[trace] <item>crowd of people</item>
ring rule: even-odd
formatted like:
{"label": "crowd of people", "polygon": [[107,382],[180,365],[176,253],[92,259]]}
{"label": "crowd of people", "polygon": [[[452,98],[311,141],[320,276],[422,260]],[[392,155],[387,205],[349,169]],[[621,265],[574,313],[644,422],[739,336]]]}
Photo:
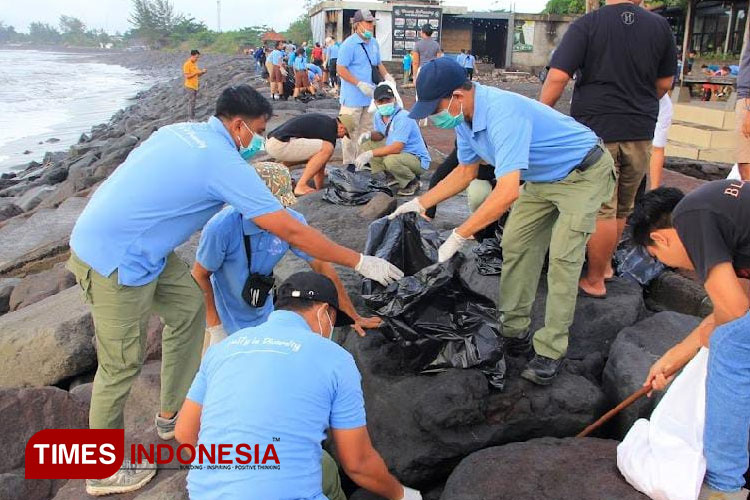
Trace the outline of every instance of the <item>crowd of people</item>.
{"label": "crowd of people", "polygon": [[[710,346],[705,439],[707,470],[701,499],[742,499],[750,433],[750,185],[742,181],[713,181],[686,195],[673,188],[653,188],[636,203],[636,193],[649,169],[651,148],[663,146],[659,122],[676,70],[676,49],[668,22],[629,0],[607,0],[606,6],[573,22],[554,55],[539,101],[473,81],[474,55],[465,50],[456,58],[444,57],[427,24],[404,68],[404,84],[413,76],[418,101],[408,110],[399,101],[395,80],[382,63],[371,12],[362,9],[353,15],[352,34],[343,41],[298,48],[282,44],[254,56],[259,69],[268,69],[271,102],[248,84],[229,87],[218,97],[214,116],[204,123],[188,122],[165,126],[140,145],[95,193],[73,229],[69,264],[91,307],[96,331],[98,362],[89,415],[90,428],[123,428],[124,404],[144,361],[147,324],[152,311],[163,318],[161,404],[154,422],[159,438],[187,443],[267,443],[275,436],[281,470],[190,470],[187,485],[191,498],[344,499],[336,463],[320,446],[328,432],[343,470],[357,485],[390,500],[418,500],[422,495],[395,479],[370,441],[359,372],[352,356],[331,339],[337,326],[351,325],[360,336],[380,325],[381,319],[358,312],[332,264],[352,268],[363,276],[387,286],[403,277],[403,271],[381,258],[360,254],[327,238],[292,209],[297,198],[322,188],[337,141],[341,140],[344,168],[384,173],[397,196],[408,197],[389,217],[415,212],[431,220],[439,203],[467,190],[472,214],[446,238],[437,255],[444,263],[503,219],[503,259],[498,308],[506,354],[528,359],[520,377],[540,386],[553,383],[565,360],[577,297],[606,298],[613,251],[628,225],[634,241],[668,266],[696,271],[715,308],[696,330],[654,364],[644,385],[660,391],[702,346]],[[295,71],[297,97],[314,82],[306,77],[311,63],[340,91],[338,117],[306,112],[266,132],[274,101],[283,95],[284,72]],[[418,121],[427,119],[437,128],[455,130],[456,148],[431,177],[429,191],[414,197],[431,160]],[[133,491],[147,483],[157,471],[142,465],[123,468],[110,478],[87,480],[87,492],[96,495]],[[532,332],[530,317],[545,258],[548,262],[545,325]],[[739,165],[744,180],[750,179],[750,113],[739,114]],[[312,268],[275,284],[273,268],[290,249]],[[173,251],[197,230],[202,230],[194,267],[190,270]],[[189,103],[198,91],[198,50],[183,67]],[[750,109],[750,64],[742,61],[738,89],[744,111]],[[570,117],[553,108],[572,76],[577,75]],[[294,187],[288,168],[302,164],[305,170]],[[264,148],[274,162],[256,162],[253,157]]]}

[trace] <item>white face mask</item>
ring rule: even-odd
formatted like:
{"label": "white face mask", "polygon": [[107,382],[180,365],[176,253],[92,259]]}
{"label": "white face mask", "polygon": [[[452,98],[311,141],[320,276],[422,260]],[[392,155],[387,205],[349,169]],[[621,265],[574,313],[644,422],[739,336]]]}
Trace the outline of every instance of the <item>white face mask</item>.
{"label": "white face mask", "polygon": [[326,307],[326,316],[328,320],[329,326],[330,324],[330,329],[328,334],[323,333],[323,330],[321,322],[320,314],[319,314],[323,307],[321,307],[316,314],[318,320],[319,326],[319,332],[323,337],[328,338],[332,340],[332,338],[334,327],[328,311]]}

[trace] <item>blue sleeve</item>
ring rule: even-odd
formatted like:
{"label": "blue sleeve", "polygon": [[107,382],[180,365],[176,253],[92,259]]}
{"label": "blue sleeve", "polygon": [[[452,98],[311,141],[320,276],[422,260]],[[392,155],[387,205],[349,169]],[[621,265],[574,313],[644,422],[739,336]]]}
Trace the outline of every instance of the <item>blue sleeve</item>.
{"label": "blue sleeve", "polygon": [[281,210],[282,206],[271,193],[266,185],[260,178],[254,168],[249,165],[236,151],[229,151],[225,154],[221,154],[212,162],[210,170],[212,174],[208,184],[208,192],[216,199],[224,202],[236,208],[243,215],[249,219]]}
{"label": "blue sleeve", "polygon": [[373,65],[377,65],[381,63],[381,56],[379,47],[379,43],[377,41],[373,40],[375,42],[370,45],[375,47],[374,48],[374,56],[372,62]]}
{"label": "blue sleeve", "polygon": [[350,65],[352,61],[353,53],[352,48],[353,44],[342,44],[339,49],[337,60],[337,65],[340,65],[346,67]]}
{"label": "blue sleeve", "polygon": [[386,125],[384,124],[382,120],[382,116],[376,111],[373,115],[373,127],[374,131],[384,134]]}
{"label": "blue sleeve", "polygon": [[462,131],[456,128],[458,160],[460,164],[471,164],[480,162],[480,158],[473,150],[468,140],[464,136]]}
{"label": "blue sleeve", "polygon": [[414,130],[414,128],[418,128],[417,122],[407,117],[404,111],[401,111],[392,125],[389,131],[390,140],[393,142],[400,142],[405,145],[409,143],[410,136]]}
{"label": "blue sleeve", "polygon": [[334,373],[334,392],[330,420],[330,427],[334,429],[352,429],[366,426],[366,418],[363,395],[361,387],[361,376],[351,355],[346,353],[344,362],[340,363]]}
{"label": "blue sleeve", "polygon": [[503,117],[497,117],[488,124],[487,131],[491,144],[495,145],[494,154],[495,176],[499,178],[513,171],[528,169],[531,139],[532,123],[528,113],[519,105],[515,110],[507,110],[507,114]]}
{"label": "blue sleeve", "polygon": [[190,388],[186,396],[186,398],[198,404],[203,405],[207,388],[207,380],[206,375],[207,363],[211,356],[211,350],[208,350],[206,353],[198,371],[195,376]]}
{"label": "blue sleeve", "polygon": [[224,261],[228,244],[230,237],[230,232],[234,229],[227,223],[231,218],[224,217],[224,213],[220,212],[209,221],[202,231],[196,255],[196,261],[207,270],[211,272],[215,272],[220,268]]}
{"label": "blue sleeve", "polygon": [[[304,252],[295,247],[290,247],[292,253],[301,259],[309,263],[315,259]],[[303,224],[307,225],[306,220],[303,215],[297,212],[290,209],[287,209],[290,214]]]}

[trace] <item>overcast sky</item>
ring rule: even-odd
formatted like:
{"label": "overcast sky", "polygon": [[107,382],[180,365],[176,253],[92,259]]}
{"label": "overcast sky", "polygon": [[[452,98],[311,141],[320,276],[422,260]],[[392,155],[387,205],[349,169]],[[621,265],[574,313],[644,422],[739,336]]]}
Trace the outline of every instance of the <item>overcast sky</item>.
{"label": "overcast sky", "polygon": [[[131,27],[127,21],[132,2],[131,0],[0,0],[0,21],[15,27],[17,31],[27,32],[29,23],[35,21],[47,22],[56,26],[62,13],[80,18],[89,28],[104,29],[110,33],[127,31]],[[223,30],[266,24],[279,31],[285,29],[293,19],[300,15],[302,0],[221,0],[221,26]],[[471,10],[486,10],[500,8],[509,9],[514,3],[516,12],[541,12],[547,0],[446,0],[446,5],[465,5]],[[212,0],[173,0],[175,11],[190,15],[203,22],[214,30],[217,26],[217,15],[216,2]]]}

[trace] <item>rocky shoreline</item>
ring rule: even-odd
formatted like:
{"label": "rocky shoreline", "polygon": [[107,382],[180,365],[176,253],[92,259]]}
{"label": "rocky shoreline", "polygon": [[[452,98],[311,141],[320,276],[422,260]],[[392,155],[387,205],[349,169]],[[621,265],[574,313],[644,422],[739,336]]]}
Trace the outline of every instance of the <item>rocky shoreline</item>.
{"label": "rocky shoreline", "polygon": [[[392,471],[407,484],[422,489],[427,500],[562,499],[599,500],[603,498],[646,499],[626,484],[616,470],[614,448],[624,432],[637,418],[649,415],[656,401],[642,401],[593,438],[577,439],[570,437],[639,386],[652,362],[711,310],[701,287],[679,274],[666,272],[646,288],[622,278],[612,282],[607,300],[580,298],[572,328],[569,358],[559,379],[551,387],[538,387],[518,378],[524,360],[509,357],[507,384],[503,393],[490,388],[481,371],[452,369],[436,375],[418,375],[409,370],[409,356],[375,330],[363,339],[342,329],[335,337],[354,357],[362,374],[371,438]],[[40,429],[87,427],[87,412],[96,357],[91,316],[70,274],[64,269],[70,231],[93,190],[123,161],[130,151],[161,126],[185,119],[181,78],[161,82],[137,96],[131,106],[116,113],[108,123],[95,126],[67,151],[48,155],[44,162],[0,179],[0,350],[0,444],[6,452],[0,458],[0,499],[36,500],[85,498],[83,480],[57,481],[23,480],[23,452],[27,439]],[[159,401],[161,321],[155,316],[150,323],[145,364],[126,406],[126,441],[148,444],[156,441],[152,418]],[[328,236],[359,251],[364,248],[368,224],[388,209],[369,211],[327,204],[318,193],[303,197],[294,208]],[[216,96],[226,86],[249,82],[267,96],[268,88],[255,74],[247,58],[206,57],[201,62],[210,70],[203,79],[196,113],[199,120],[211,116]],[[147,500],[187,499],[184,471],[163,470],[145,489],[116,498]],[[277,102],[269,130],[290,117],[310,111],[336,115],[339,105],[335,99],[318,99],[309,103]],[[155,55],[152,60],[137,62],[144,54],[109,54],[120,64],[154,68],[167,76],[179,71],[182,55]],[[441,230],[449,230],[469,214],[464,195],[441,204],[435,224]],[[498,276],[479,277],[469,251],[463,272],[482,295],[497,301]],[[305,266],[298,258],[287,256],[275,271],[280,280]],[[359,295],[361,280],[352,270],[340,269],[342,279],[354,298]],[[538,327],[544,316],[544,281],[533,311],[532,328]],[[177,250],[183,259],[192,264],[198,235]],[[347,481],[352,500],[376,500]]]}

